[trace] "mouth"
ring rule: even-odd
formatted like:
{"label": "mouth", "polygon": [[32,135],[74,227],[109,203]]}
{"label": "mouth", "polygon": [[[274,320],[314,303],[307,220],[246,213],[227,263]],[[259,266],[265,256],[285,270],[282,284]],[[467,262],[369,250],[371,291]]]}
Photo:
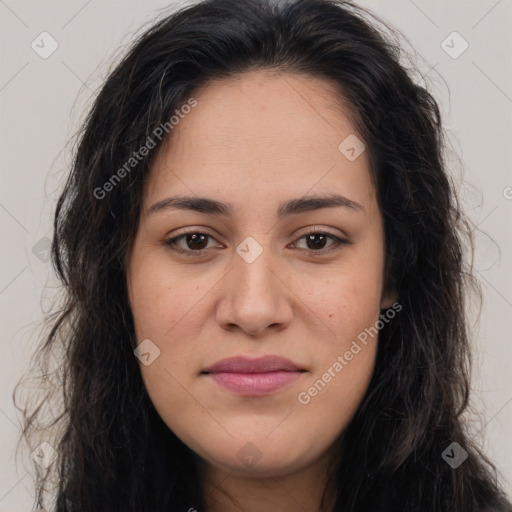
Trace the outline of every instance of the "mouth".
{"label": "mouth", "polygon": [[287,359],[277,356],[264,356],[256,359],[245,357],[235,357],[222,360],[200,372],[221,387],[242,396],[263,396],[275,392],[296,380],[306,371]]}

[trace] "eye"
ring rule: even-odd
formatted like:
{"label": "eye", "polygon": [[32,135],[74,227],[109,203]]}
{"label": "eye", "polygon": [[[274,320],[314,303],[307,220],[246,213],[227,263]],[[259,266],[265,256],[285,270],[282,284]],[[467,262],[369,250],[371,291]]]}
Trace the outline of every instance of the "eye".
{"label": "eye", "polygon": [[[330,233],[315,229],[301,236],[297,241],[305,240],[306,247],[304,250],[314,253],[324,254],[340,248],[340,246],[349,244],[348,241]],[[325,245],[329,239],[333,241],[333,243],[325,249]]]}
{"label": "eye", "polygon": [[199,255],[206,249],[208,244],[207,242],[209,238],[215,240],[211,236],[205,233],[194,231],[190,231],[169,239],[165,241],[165,245],[169,246],[175,251],[189,255]]}
{"label": "eye", "polygon": [[[171,247],[172,250],[190,256],[200,256],[208,247],[208,239],[215,240],[211,235],[196,231],[189,231],[164,241],[165,245]],[[306,248],[298,249],[314,253],[324,254],[337,249],[342,245],[346,245],[351,243],[335,235],[319,230],[313,230],[299,237],[292,245],[295,245],[302,240],[305,240]],[[334,242],[325,249],[325,244],[329,239]]]}

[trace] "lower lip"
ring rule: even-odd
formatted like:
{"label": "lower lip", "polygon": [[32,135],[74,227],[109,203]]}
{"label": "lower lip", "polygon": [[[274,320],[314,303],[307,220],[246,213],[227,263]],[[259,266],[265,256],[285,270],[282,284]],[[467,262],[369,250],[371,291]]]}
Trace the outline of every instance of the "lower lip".
{"label": "lower lip", "polygon": [[224,372],[207,374],[212,380],[222,387],[238,394],[245,396],[261,396],[269,394],[280,389],[299,378],[303,372],[295,371],[274,371],[276,372],[258,373],[236,373]]}

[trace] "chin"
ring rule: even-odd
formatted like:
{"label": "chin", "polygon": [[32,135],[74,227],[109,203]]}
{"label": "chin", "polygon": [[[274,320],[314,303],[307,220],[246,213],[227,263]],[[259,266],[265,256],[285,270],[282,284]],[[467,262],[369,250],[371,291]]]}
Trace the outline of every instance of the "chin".
{"label": "chin", "polygon": [[256,457],[251,460],[246,457],[243,458],[233,457],[231,452],[228,454],[220,454],[214,459],[208,461],[213,465],[218,467],[228,472],[233,475],[244,476],[248,476],[254,478],[282,477],[298,471],[307,466],[310,461],[304,459],[298,454],[295,456],[288,451],[277,451],[264,450],[260,458]]}
{"label": "chin", "polygon": [[272,435],[268,436],[268,431],[259,434],[254,432],[240,438],[206,443],[202,439],[202,444],[193,447],[194,451],[210,464],[230,473],[242,476],[249,476],[258,478],[285,476],[308,466],[322,456],[317,447],[302,445],[296,436],[290,436],[286,439],[271,439]]}

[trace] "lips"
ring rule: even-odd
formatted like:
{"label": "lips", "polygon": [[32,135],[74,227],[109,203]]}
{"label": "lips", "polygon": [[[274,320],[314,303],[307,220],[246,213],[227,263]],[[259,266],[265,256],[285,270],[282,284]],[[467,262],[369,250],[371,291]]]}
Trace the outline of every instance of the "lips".
{"label": "lips", "polygon": [[205,369],[201,373],[223,388],[243,396],[260,396],[272,393],[282,388],[300,377],[305,371],[289,360],[278,356],[264,356],[259,358],[235,357],[222,360]]}
{"label": "lips", "polygon": [[237,357],[225,359],[218,362],[204,370],[203,373],[265,373],[279,371],[300,371],[300,369],[290,360],[277,356],[262,356],[264,357],[254,359],[243,357]]}

